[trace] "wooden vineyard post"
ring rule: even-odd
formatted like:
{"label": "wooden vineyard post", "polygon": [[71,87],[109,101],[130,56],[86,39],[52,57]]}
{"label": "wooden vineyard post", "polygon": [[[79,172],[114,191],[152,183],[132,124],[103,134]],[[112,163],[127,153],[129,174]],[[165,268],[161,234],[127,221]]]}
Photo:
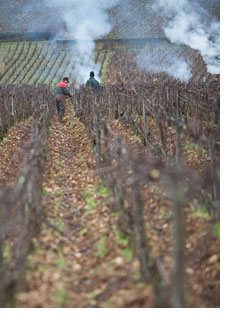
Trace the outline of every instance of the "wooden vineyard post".
{"label": "wooden vineyard post", "polygon": [[178,165],[180,164],[181,148],[181,126],[180,128],[179,124],[177,124],[176,129],[176,164]]}
{"label": "wooden vineyard post", "polygon": [[110,94],[108,94],[108,113],[110,116],[112,108],[111,107]]}
{"label": "wooden vineyard post", "polygon": [[180,107],[179,93],[177,91],[176,98],[176,153],[175,157],[176,163],[174,170],[170,175],[170,182],[171,194],[173,202],[173,228],[174,266],[173,286],[172,295],[172,307],[184,307],[185,305],[184,287],[185,277],[184,269],[185,261],[185,221],[183,211],[183,199],[184,195],[182,181],[183,177],[180,173],[181,163],[181,134],[182,130],[181,126]]}
{"label": "wooden vineyard post", "polygon": [[6,305],[9,299],[9,294],[10,290],[6,290],[6,272],[6,266],[4,262],[3,252],[4,246],[4,218],[6,215],[6,207],[5,202],[7,198],[6,193],[2,191],[0,191],[0,308],[6,307]]}
{"label": "wooden vineyard post", "polygon": [[111,151],[109,147],[109,131],[108,129],[107,124],[104,120],[103,125],[104,141],[104,146],[105,150],[104,155],[105,159],[104,160],[105,166],[110,166],[112,162],[111,157]]}
{"label": "wooden vineyard post", "polygon": [[122,168],[123,158],[122,154],[124,151],[122,144],[122,140],[118,136],[116,146],[117,144],[116,153],[116,159],[118,167],[117,169],[114,186],[114,195],[115,195],[120,214],[117,223],[121,232],[127,235],[130,235],[132,226],[130,224],[130,217],[128,209],[125,205],[125,201],[124,199],[125,195],[123,187],[123,181]]}
{"label": "wooden vineyard post", "polygon": [[101,163],[101,134],[100,125],[99,120],[100,122],[100,116],[98,108],[96,104],[95,103],[94,114],[94,122],[95,140],[95,149],[96,163],[97,167],[99,167]]}
{"label": "wooden vineyard post", "polygon": [[0,127],[2,128],[0,132],[0,138],[2,134],[2,133],[4,130],[3,121],[0,113]]}
{"label": "wooden vineyard post", "polygon": [[79,103],[80,113],[81,113],[83,109],[82,106],[82,99],[83,95],[80,91],[79,98]]}
{"label": "wooden vineyard post", "polygon": [[11,97],[12,101],[12,106],[11,113],[12,111],[12,116],[14,116],[14,102],[13,97]]}
{"label": "wooden vineyard post", "polygon": [[171,292],[170,296],[171,300],[171,307],[176,308],[181,308],[185,307],[185,220],[183,210],[183,186],[181,181],[182,177],[179,168],[173,167],[170,172],[167,173],[168,186],[168,191],[173,203],[172,208],[173,216],[172,220],[173,224],[172,229],[173,256],[174,265],[172,273]]}
{"label": "wooden vineyard post", "polygon": [[5,97],[4,102],[4,107],[6,115],[6,121],[9,126],[10,123],[7,110],[7,102]]}
{"label": "wooden vineyard post", "polygon": [[[142,202],[139,182],[135,182],[133,186],[134,210],[135,210],[134,225],[134,234],[133,234],[135,245],[135,250],[137,253],[140,264],[141,273],[145,281],[149,283],[152,287],[155,295],[154,307],[168,307],[168,302],[165,297],[163,287],[161,275],[155,261],[151,255],[147,240],[145,233],[144,221],[143,214],[143,206]],[[139,170],[133,162],[132,166],[134,173],[137,174]]]}
{"label": "wooden vineyard post", "polygon": [[169,192],[173,202],[173,256],[174,262],[173,279],[171,299],[172,303],[172,307],[177,308],[181,308],[185,306],[185,296],[184,292],[185,280],[185,226],[185,220],[183,210],[183,197],[184,195],[182,182],[181,182],[183,178],[180,171],[179,167],[174,167],[174,171],[168,174],[169,178],[169,183],[170,187]]}
{"label": "wooden vineyard post", "polygon": [[72,102],[75,114],[75,116],[78,116],[78,101],[76,97],[75,96],[75,88],[73,83],[71,87],[72,95]]}
{"label": "wooden vineyard post", "polygon": [[185,297],[184,293],[185,275],[184,269],[185,263],[185,221],[183,211],[183,187],[181,183],[181,177],[178,173],[174,178],[172,182],[173,182],[174,194],[174,206],[173,211],[174,223],[173,227],[174,253],[175,268],[174,273],[174,283],[172,299],[173,303],[173,307],[185,307]]}
{"label": "wooden vineyard post", "polygon": [[215,159],[214,143],[216,142],[214,140],[211,135],[208,139],[208,143],[211,161],[211,165],[212,185],[212,197],[213,209],[213,213],[214,217],[218,220],[220,219],[220,190],[219,175],[218,170]]}
{"label": "wooden vineyard post", "polygon": [[147,122],[146,111],[144,99],[144,97],[142,94],[142,105],[143,115],[144,125],[145,141],[145,145],[147,145],[148,139],[148,129]]}
{"label": "wooden vineyard post", "polygon": [[3,288],[2,283],[3,285],[3,279],[4,267],[3,262],[4,264],[3,257],[3,248],[4,244],[3,243],[3,221],[4,217],[3,212],[3,194],[0,190],[0,308],[3,307]]}
{"label": "wooden vineyard post", "polygon": [[215,119],[213,120],[215,120],[215,124],[219,125],[220,123],[220,98],[218,98],[217,101],[214,114]]}
{"label": "wooden vineyard post", "polygon": [[159,127],[160,136],[161,144],[160,148],[161,152],[161,156],[164,157],[164,162],[167,162],[168,164],[168,156],[167,151],[165,145],[166,141],[163,128],[162,125],[162,123],[159,118],[158,129]]}
{"label": "wooden vineyard post", "polygon": [[[104,151],[102,154],[102,162],[105,168],[106,167],[110,167],[112,163],[112,159],[111,152],[112,154],[111,147],[111,146],[109,142],[110,136],[106,121],[103,121],[103,131],[104,141],[103,143],[104,147]],[[111,191],[113,187],[115,182],[113,176],[109,174],[101,174],[102,179],[105,185],[106,185]]]}
{"label": "wooden vineyard post", "polygon": [[167,109],[169,113],[171,112],[170,107],[169,99],[170,101],[169,96],[169,88],[167,84],[166,89],[166,103]]}
{"label": "wooden vineyard post", "polygon": [[181,151],[181,131],[182,131],[180,123],[180,106],[179,95],[177,91],[176,98],[176,121],[177,119],[176,128],[176,165],[178,166],[180,165]]}

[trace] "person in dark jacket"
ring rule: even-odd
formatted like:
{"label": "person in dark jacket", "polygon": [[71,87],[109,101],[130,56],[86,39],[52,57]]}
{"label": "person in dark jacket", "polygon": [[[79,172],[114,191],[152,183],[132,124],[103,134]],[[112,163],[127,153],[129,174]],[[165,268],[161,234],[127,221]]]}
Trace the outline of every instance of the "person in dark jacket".
{"label": "person in dark jacket", "polygon": [[55,96],[56,106],[59,120],[62,120],[65,110],[65,106],[64,106],[63,102],[66,97],[67,96],[72,97],[72,96],[67,85],[69,83],[69,79],[66,77],[64,77],[63,80],[56,85]]}
{"label": "person in dark jacket", "polygon": [[90,77],[86,84],[86,87],[91,87],[96,94],[98,94],[100,89],[100,85],[98,81],[96,80],[95,80],[94,76],[95,76],[93,71],[90,72]]}

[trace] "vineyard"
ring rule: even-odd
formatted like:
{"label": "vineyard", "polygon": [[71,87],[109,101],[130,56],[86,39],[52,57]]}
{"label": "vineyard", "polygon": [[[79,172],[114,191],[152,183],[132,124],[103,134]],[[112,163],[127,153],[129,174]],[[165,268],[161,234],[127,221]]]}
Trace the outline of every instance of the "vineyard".
{"label": "vineyard", "polygon": [[[73,99],[66,102],[66,113],[62,123],[57,120],[51,86],[65,74],[73,79],[73,71],[78,59],[71,51],[59,50],[55,42],[40,41],[36,42],[1,43],[0,49],[4,54],[1,66],[0,109],[1,124],[0,171],[0,306],[5,307],[219,307],[219,208],[220,201],[219,178],[219,103],[219,76],[209,74],[199,53],[186,48],[181,50],[180,55],[186,55],[192,62],[194,73],[189,83],[184,83],[163,73],[153,75],[138,68],[136,57],[140,50],[96,50],[94,59],[102,64],[101,73],[103,84],[98,98],[88,88],[71,85]],[[169,51],[162,51],[163,59],[168,59]]]}
{"label": "vineyard", "polygon": [[[50,41],[33,41],[31,42],[23,42],[1,43],[0,48],[1,57],[0,64],[0,84],[16,84],[14,85],[23,84],[36,85],[44,83],[54,85],[61,80],[62,76],[66,74],[73,79],[73,73],[76,65],[82,63],[83,63],[84,58],[73,52],[73,49],[61,49],[56,42]],[[94,58],[95,62],[103,64],[106,60],[108,54],[107,50],[96,50]]]}
{"label": "vineyard", "polygon": [[[0,48],[1,57],[0,64],[0,84],[15,84],[13,85],[24,84],[34,85],[42,84],[55,85],[65,74],[73,80],[76,80],[76,66],[85,64],[87,59],[80,55],[71,47],[61,45],[58,41],[32,41],[30,42],[23,42],[1,43]],[[105,76],[107,82],[111,83],[118,82],[126,83],[130,81],[134,82],[138,82],[143,78],[148,80],[153,79],[153,75],[139,69],[137,65],[137,56],[145,50],[151,55],[151,59],[157,56],[158,60],[154,61],[160,65],[164,64],[171,64],[171,58],[173,54],[178,58],[182,58],[188,61],[191,66],[191,70],[192,74],[190,82],[200,84],[209,84],[216,81],[219,82],[219,77],[211,74],[207,71],[206,66],[199,52],[187,47],[178,48],[170,46],[164,47],[155,47],[151,49],[149,47],[139,48],[135,47],[132,49],[126,49],[124,45],[110,46],[109,41],[102,46],[98,44],[97,48],[94,53],[94,61],[101,64],[100,76],[102,81]],[[162,82],[168,79],[168,75],[164,72],[156,74],[157,80]],[[106,70],[108,65],[111,71]]]}
{"label": "vineyard", "polygon": [[[220,18],[219,1],[169,1],[170,11],[160,5],[163,1],[146,1],[128,0],[93,2],[75,1],[64,3],[62,15],[60,4],[55,1],[0,0],[1,9],[0,16],[0,308],[220,308],[220,75],[209,73],[209,60],[218,65],[218,51],[208,52],[206,48],[217,49],[217,24]],[[72,97],[64,99],[65,111],[63,119],[58,119],[54,94],[55,85],[67,76]],[[188,32],[200,30],[193,42],[173,40],[164,29],[171,22],[177,21],[178,13],[187,24],[176,26],[191,40]],[[95,70],[95,77],[100,83],[100,90],[98,94],[85,85],[90,70]],[[180,10],[172,11],[176,4]]]}

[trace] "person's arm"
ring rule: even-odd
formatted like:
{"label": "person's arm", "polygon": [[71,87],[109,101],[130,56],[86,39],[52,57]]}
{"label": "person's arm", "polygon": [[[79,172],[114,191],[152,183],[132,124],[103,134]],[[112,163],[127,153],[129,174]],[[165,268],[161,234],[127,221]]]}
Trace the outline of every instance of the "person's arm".
{"label": "person's arm", "polygon": [[65,95],[70,96],[68,97],[72,97],[72,96],[68,87],[67,86],[63,88],[65,93]]}

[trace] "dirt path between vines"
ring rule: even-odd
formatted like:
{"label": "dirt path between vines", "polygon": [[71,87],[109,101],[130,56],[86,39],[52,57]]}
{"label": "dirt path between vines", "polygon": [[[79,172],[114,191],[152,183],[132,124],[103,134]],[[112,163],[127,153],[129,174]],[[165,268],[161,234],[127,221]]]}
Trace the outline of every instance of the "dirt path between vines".
{"label": "dirt path between vines", "polygon": [[[206,215],[204,209],[199,208],[197,212],[193,213],[186,206],[185,211],[186,216],[186,267],[185,265],[186,279],[187,307],[220,307],[220,237],[215,235],[215,228],[216,224]],[[172,233],[172,206],[164,186],[160,183],[156,184],[148,183],[143,186],[142,200],[144,207],[144,214],[146,233],[152,254],[155,258],[160,267],[162,264],[162,274],[166,282],[169,283],[171,279],[171,271],[173,264],[173,254],[172,250],[173,246]],[[140,139],[136,136],[132,130],[125,128],[119,120],[108,121],[110,126],[116,136],[120,136],[125,143],[133,153],[145,153],[145,149],[142,144]],[[203,162],[199,156],[193,164],[200,171]]]}
{"label": "dirt path between vines", "polygon": [[[74,118],[72,109],[67,107],[66,117],[63,125],[54,119],[50,130],[49,145],[49,151],[43,185],[43,202],[45,209],[45,217],[40,237],[33,240],[34,248],[28,259],[26,277],[26,287],[18,296],[16,307],[152,307],[153,296],[150,288],[140,280],[139,267],[138,261],[132,258],[132,253],[126,242],[120,237],[116,223],[118,214],[109,206],[109,191],[102,186],[99,178],[94,176],[95,163],[91,140],[88,136],[84,126],[78,118]],[[219,307],[219,238],[213,237],[211,221],[196,216],[187,220],[187,241],[188,259],[186,270],[189,285],[188,294],[189,306],[210,307]],[[163,257],[164,273],[168,281],[171,261],[171,210],[170,205],[163,195],[163,189],[146,184],[143,200],[144,204],[144,211],[147,233],[153,256],[159,261],[161,253]],[[22,147],[29,138],[32,119],[18,123],[11,128],[0,146],[0,188],[6,188],[15,183],[20,162],[24,155]],[[111,121],[110,125],[116,136],[120,135],[134,152],[142,147],[136,136],[130,130],[126,129],[117,121]]]}
{"label": "dirt path between vines", "polygon": [[16,183],[17,173],[19,169],[19,164],[23,158],[24,152],[22,151],[22,147],[29,138],[30,134],[32,121],[31,119],[27,119],[16,124],[10,128],[7,134],[3,139],[3,140],[0,144],[0,188],[4,188],[9,187],[15,183]]}
{"label": "dirt path between vines", "polygon": [[95,164],[91,140],[87,134],[84,126],[77,118],[73,117],[72,107],[67,106],[64,123],[59,123],[55,116],[50,130],[49,145],[49,154],[46,164],[46,170],[44,176],[43,187],[44,221],[39,238],[33,240],[33,251],[28,257],[26,277],[26,286],[23,291],[18,294],[17,307],[147,307],[151,307],[153,296],[150,288],[140,280],[139,267],[138,261],[132,258],[132,254],[127,242],[120,238],[116,223],[118,213],[111,210],[109,203],[109,192],[101,183],[99,178],[94,176]]}

